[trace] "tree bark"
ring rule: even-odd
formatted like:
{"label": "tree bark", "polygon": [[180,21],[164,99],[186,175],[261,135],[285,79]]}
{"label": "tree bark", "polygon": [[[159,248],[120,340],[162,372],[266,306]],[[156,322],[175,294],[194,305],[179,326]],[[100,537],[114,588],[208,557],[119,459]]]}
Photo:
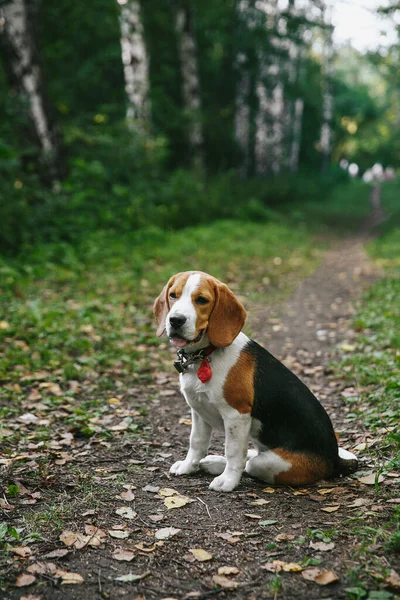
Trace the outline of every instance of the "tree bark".
{"label": "tree bark", "polygon": [[190,0],[175,0],[175,21],[178,38],[179,51],[183,88],[183,97],[186,114],[189,120],[189,141],[191,149],[193,162],[194,166],[202,168],[203,164],[203,134],[201,122],[201,92],[198,68],[197,48],[194,30],[192,7]]}
{"label": "tree bark", "polygon": [[116,0],[120,6],[120,40],[125,82],[125,89],[127,100],[126,116],[129,128],[133,130],[146,129],[150,117],[149,82],[149,62],[144,37],[140,0]]}
{"label": "tree bark", "polygon": [[39,149],[40,169],[43,180],[49,183],[55,180],[64,178],[66,174],[66,164],[62,144],[60,132],[50,113],[50,107],[46,97],[38,53],[34,38],[34,29],[32,25],[32,10],[37,9],[36,2],[31,2],[30,8],[26,0],[11,0],[1,5],[0,14],[3,19],[3,28],[1,36],[6,70],[11,85],[26,102],[31,124],[32,134]]}
{"label": "tree bark", "polygon": [[[332,80],[334,72],[333,58],[334,54],[332,35],[332,28],[326,30],[324,43],[323,58],[323,119],[321,128],[320,143],[322,159],[321,164],[322,171],[325,171],[329,168],[332,148],[332,133],[333,103]],[[330,20],[329,15],[325,18],[326,24],[330,24]]]}

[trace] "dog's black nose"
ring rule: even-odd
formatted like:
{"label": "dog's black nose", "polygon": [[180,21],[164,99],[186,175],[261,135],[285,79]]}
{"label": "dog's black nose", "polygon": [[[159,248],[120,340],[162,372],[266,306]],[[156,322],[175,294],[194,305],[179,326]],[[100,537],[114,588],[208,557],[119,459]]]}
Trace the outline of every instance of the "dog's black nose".
{"label": "dog's black nose", "polygon": [[169,318],[170,323],[172,327],[177,328],[181,327],[187,320],[187,319],[185,316],[181,315],[174,315]]}

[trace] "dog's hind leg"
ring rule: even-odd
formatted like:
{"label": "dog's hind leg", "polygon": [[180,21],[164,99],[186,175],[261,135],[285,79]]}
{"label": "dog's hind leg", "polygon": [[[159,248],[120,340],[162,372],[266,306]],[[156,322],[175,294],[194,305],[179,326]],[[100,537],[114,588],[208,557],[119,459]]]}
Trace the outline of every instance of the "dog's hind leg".
{"label": "dog's hind leg", "polygon": [[[216,475],[220,475],[225,470],[226,462],[226,458],[221,455],[208,455],[200,461],[199,465],[201,470],[209,474]],[[247,458],[248,460],[255,457],[258,453],[257,450],[251,449],[247,451]]]}

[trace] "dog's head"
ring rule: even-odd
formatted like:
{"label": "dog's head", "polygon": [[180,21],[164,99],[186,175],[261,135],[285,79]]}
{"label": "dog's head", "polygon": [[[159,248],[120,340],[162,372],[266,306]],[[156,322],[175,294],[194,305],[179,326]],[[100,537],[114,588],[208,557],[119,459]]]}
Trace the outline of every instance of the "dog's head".
{"label": "dog's head", "polygon": [[166,331],[172,345],[178,348],[190,347],[199,344],[207,336],[210,343],[216,347],[225,347],[230,345],[242,329],[246,318],[246,310],[227,286],[215,278],[205,273],[198,271],[189,271],[176,274],[171,278],[154,304],[154,313],[158,323],[157,335],[161,336]]}

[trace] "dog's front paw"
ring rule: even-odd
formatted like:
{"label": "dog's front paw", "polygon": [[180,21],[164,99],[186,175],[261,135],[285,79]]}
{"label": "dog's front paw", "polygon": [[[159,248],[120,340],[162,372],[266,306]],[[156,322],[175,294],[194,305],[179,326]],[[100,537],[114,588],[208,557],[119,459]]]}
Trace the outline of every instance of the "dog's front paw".
{"label": "dog's front paw", "polygon": [[223,492],[230,492],[234,490],[238,485],[240,481],[240,477],[238,477],[234,474],[230,475],[224,473],[219,476],[213,479],[213,480],[209,486],[209,489],[216,491]]}
{"label": "dog's front paw", "polygon": [[192,462],[184,461],[186,460],[182,461],[178,461],[173,464],[170,469],[170,474],[177,475],[187,475],[193,473],[198,470],[198,466],[194,465]]}

